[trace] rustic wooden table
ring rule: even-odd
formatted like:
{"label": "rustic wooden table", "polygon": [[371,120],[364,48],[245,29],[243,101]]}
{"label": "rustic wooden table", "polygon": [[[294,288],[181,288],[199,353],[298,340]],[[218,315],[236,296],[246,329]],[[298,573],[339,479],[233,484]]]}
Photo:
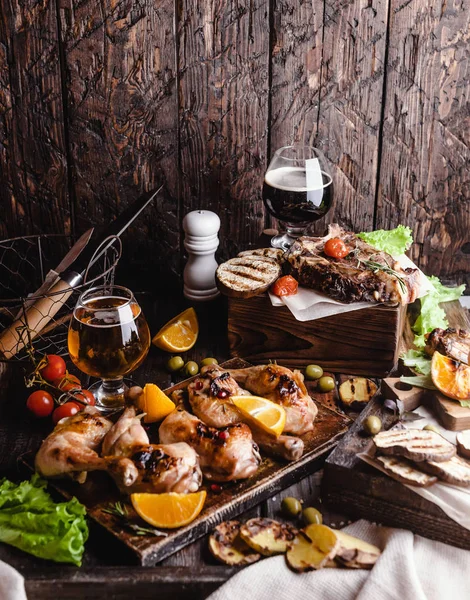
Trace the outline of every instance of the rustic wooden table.
{"label": "rustic wooden table", "polygon": [[[208,552],[206,539],[199,540],[165,560],[156,567],[144,568],[134,565],[123,547],[97,526],[92,525],[82,568],[71,567],[37,559],[4,544],[0,544],[0,558],[18,569],[25,577],[28,597],[40,600],[54,596],[64,600],[74,598],[102,599],[104,593],[108,599],[154,598],[157,593],[161,600],[177,597],[181,600],[205,598],[238,570],[218,565]],[[23,369],[19,363],[8,364],[0,363],[0,474],[17,479],[21,477],[18,459],[23,453],[36,449],[50,429],[50,423],[31,420],[26,414],[24,406],[27,395],[23,380]],[[200,334],[197,345],[184,358],[198,361],[207,356],[215,356],[221,361],[229,357],[226,335],[226,310],[224,300],[220,300],[197,309],[200,322]],[[271,498],[242,516],[246,518],[259,515],[278,517],[281,498],[288,495],[303,499],[307,505],[317,506],[321,511],[327,524],[342,526],[348,522],[346,516],[328,511],[321,503],[320,492],[321,470]],[[145,363],[132,377],[138,383],[152,381],[164,388],[176,383],[163,367],[167,356],[153,347]],[[185,306],[183,300],[157,302],[153,297],[145,296],[140,298],[152,331],[156,331],[159,326]],[[321,394],[322,400],[331,406],[335,401],[336,391],[328,395]],[[337,375],[339,382],[343,376]]]}

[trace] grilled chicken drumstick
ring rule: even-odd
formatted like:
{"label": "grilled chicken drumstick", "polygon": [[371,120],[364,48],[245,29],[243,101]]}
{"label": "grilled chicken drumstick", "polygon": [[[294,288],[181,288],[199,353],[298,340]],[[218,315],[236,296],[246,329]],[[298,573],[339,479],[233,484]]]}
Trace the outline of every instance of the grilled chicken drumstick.
{"label": "grilled chicken drumstick", "polygon": [[[230,374],[216,365],[211,365],[203,370],[203,375],[192,381],[188,386],[188,397],[194,414],[198,417],[208,426],[220,428],[243,422],[243,417],[229,399],[234,395],[250,395],[250,393],[240,387]],[[276,437],[272,436],[260,429],[255,427],[250,423],[253,438],[262,450],[291,461],[296,460],[302,456],[304,448],[304,443],[300,438],[283,435]]]}
{"label": "grilled chicken drumstick", "polygon": [[86,471],[101,470],[106,469],[106,462],[98,455],[98,449],[105,436],[112,426],[112,422],[100,415],[99,411],[93,407],[87,406],[84,410],[70,417],[60,420],[53,431],[43,442],[36,456],[35,463],[36,471],[44,477],[50,478],[68,475],[82,483],[86,480]]}
{"label": "grilled chicken drumstick", "polygon": [[186,442],[196,451],[199,456],[202,472],[207,479],[220,482],[231,481],[248,478],[256,472],[261,461],[257,445],[253,441],[252,435],[247,425],[240,423],[229,426],[221,430],[210,427],[180,407],[168,415],[159,428],[159,437],[161,442],[165,444],[173,444],[177,442]]}
{"label": "grilled chicken drumstick", "polygon": [[[240,385],[256,395],[266,398],[283,406],[286,411],[286,423],[284,433],[292,433],[296,435],[301,435],[313,429],[313,423],[318,411],[316,406],[308,393],[304,383],[303,376],[299,371],[295,371],[273,364],[256,366],[240,369],[229,369],[225,371]],[[210,366],[201,371],[207,373]]]}
{"label": "grilled chicken drumstick", "polygon": [[142,415],[136,417],[136,409],[132,407],[127,407],[119,419],[110,430],[103,441],[103,452],[108,470],[121,491],[128,494],[136,492],[147,492],[156,493],[175,492],[179,493],[194,492],[198,490],[202,480],[202,475],[196,453],[187,443],[181,443],[166,445],[150,444],[148,436],[141,423]]}

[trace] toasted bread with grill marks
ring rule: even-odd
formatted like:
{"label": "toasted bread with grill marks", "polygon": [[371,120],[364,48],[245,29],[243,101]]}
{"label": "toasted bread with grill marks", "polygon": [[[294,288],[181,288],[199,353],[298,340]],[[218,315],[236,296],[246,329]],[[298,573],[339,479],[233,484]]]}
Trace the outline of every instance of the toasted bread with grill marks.
{"label": "toasted bread with grill marks", "polygon": [[423,470],[436,476],[441,480],[448,483],[462,487],[470,487],[470,462],[469,462],[458,456],[453,456],[450,460],[442,462],[427,461],[419,465]]}
{"label": "toasted bread with grill marks", "polygon": [[458,454],[465,458],[470,458],[470,430],[465,430],[458,433],[456,438],[457,446],[457,450]]}
{"label": "toasted bread with grill marks", "polygon": [[284,255],[284,251],[281,249],[269,247],[270,248],[262,248],[250,250],[243,251],[238,254],[237,257],[243,257],[268,258],[277,262],[281,264],[285,262]]}
{"label": "toasted bread with grill marks", "polygon": [[249,256],[233,258],[218,266],[216,273],[216,280],[218,288],[223,294],[233,297],[248,298],[266,292],[281,274],[281,266],[274,260],[264,257]]}
{"label": "toasted bread with grill marks", "polygon": [[437,482],[437,477],[423,472],[416,468],[414,464],[406,459],[392,456],[377,456],[376,458],[391,477],[403,483],[418,487],[428,487]]}
{"label": "toasted bread with grill marks", "polygon": [[381,432],[375,436],[373,440],[377,449],[381,454],[402,456],[416,462],[429,461],[441,462],[449,460],[456,454],[456,447],[436,432],[428,430],[412,429],[406,429],[400,430],[395,429]]}

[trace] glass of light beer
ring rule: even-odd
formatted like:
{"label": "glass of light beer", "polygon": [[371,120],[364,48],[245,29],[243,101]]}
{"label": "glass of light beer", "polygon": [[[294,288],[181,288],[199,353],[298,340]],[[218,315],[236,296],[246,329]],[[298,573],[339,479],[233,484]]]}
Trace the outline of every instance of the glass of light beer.
{"label": "glass of light beer", "polygon": [[80,370],[91,376],[99,378],[103,380],[91,388],[96,400],[96,406],[103,410],[119,408],[124,405],[124,393],[126,389],[123,377],[136,369],[144,361],[150,346],[150,332],[141,308],[130,290],[122,286],[108,285],[89,289],[81,295],[74,310],[68,333],[68,348],[71,359]]}

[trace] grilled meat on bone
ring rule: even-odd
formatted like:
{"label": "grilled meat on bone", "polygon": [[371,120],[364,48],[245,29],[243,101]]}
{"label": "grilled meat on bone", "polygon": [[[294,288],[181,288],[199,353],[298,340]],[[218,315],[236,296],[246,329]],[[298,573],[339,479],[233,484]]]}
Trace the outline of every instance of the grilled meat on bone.
{"label": "grilled meat on bone", "polygon": [[462,329],[449,328],[445,330],[440,328],[436,328],[428,335],[425,350],[428,355],[432,356],[436,350],[440,353],[465,364],[470,365],[470,333]]}
{"label": "grilled meat on bone", "polygon": [[[290,247],[285,256],[292,269],[292,273],[301,285],[320,291],[338,301],[348,303],[361,301],[394,304],[406,304],[415,301],[419,288],[419,270],[410,268],[402,269],[398,263],[387,253],[376,249],[359,238],[352,232],[347,232],[338,225],[330,225],[328,236],[322,237],[301,237]],[[345,258],[339,259],[328,257],[324,252],[325,243],[332,238],[341,238],[351,251]]]}

